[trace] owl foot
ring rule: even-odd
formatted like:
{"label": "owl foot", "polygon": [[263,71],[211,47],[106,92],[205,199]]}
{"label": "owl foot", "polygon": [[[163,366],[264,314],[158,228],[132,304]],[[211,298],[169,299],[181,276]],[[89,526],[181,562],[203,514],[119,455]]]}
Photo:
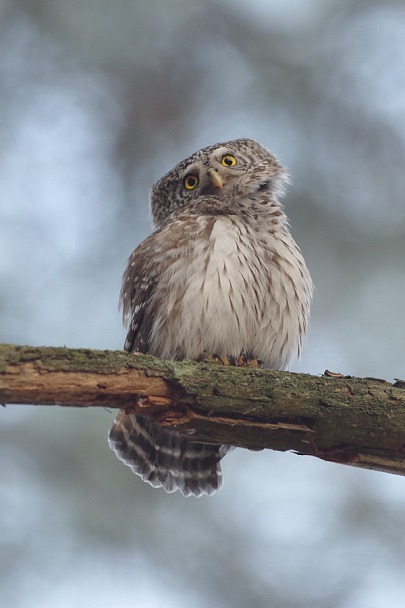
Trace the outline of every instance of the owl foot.
{"label": "owl foot", "polygon": [[215,354],[210,354],[204,351],[200,356],[198,359],[199,362],[211,362],[222,365],[230,365],[228,361],[227,357],[220,357],[219,355]]}
{"label": "owl foot", "polygon": [[236,358],[233,358],[235,361],[234,365],[240,367],[246,367],[259,369],[263,368],[263,361],[256,359],[249,358],[247,355],[243,354]]}
{"label": "owl foot", "polygon": [[263,367],[263,361],[256,359],[251,359],[246,355],[240,355],[236,357],[232,355],[225,356],[221,356],[214,354],[203,353],[201,357],[200,356],[200,361],[209,362],[213,362],[225,366],[246,367],[260,369]]}

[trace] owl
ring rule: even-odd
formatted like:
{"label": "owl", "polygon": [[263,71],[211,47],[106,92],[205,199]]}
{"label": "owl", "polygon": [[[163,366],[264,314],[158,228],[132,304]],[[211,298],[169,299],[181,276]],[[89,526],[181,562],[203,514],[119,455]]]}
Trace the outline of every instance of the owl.
{"label": "owl", "polygon": [[[124,320],[129,326],[124,348],[129,352],[147,353],[165,359],[199,358],[204,352],[236,361],[240,356],[261,360],[266,368],[282,370],[298,355],[307,329],[312,291],[312,282],[301,252],[291,235],[287,218],[279,201],[286,181],[286,172],[273,154],[252,139],[239,139],[205,147],[181,162],[158,181],[151,189],[151,210],[155,231],[137,247],[129,258],[124,274],[120,297]],[[162,487],[168,492],[180,491],[184,496],[197,496],[214,493],[222,484],[221,460],[231,447],[193,441],[175,430],[164,428],[149,418],[120,411],[109,432],[109,444],[119,458],[152,487]]]}

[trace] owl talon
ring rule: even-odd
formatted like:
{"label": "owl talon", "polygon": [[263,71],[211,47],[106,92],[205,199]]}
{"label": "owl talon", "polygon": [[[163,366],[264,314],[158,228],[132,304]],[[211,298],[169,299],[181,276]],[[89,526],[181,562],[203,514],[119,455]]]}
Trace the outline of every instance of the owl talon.
{"label": "owl talon", "polygon": [[251,359],[246,355],[240,355],[237,359],[236,365],[239,367],[247,367],[252,368],[259,369],[263,368],[263,361],[262,361],[258,359]]}
{"label": "owl talon", "polygon": [[213,361],[214,361],[219,364],[226,365],[226,363],[223,358],[216,354],[212,354],[211,356]]}
{"label": "owl talon", "polygon": [[237,357],[233,355],[222,356],[222,357],[216,354],[209,354],[204,352],[201,356],[199,360],[203,362],[213,362],[224,366],[239,367],[246,367],[250,368],[259,369],[263,368],[263,361],[256,359],[251,359],[246,355],[244,354]]}
{"label": "owl talon", "polygon": [[201,355],[198,360],[202,362],[211,362],[222,365],[229,365],[226,358],[223,358],[216,354],[211,354],[204,352]]}

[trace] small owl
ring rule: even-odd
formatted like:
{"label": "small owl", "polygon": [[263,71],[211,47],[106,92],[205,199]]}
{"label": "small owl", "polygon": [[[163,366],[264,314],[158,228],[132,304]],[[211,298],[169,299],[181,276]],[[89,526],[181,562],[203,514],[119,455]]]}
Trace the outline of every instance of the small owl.
{"label": "small owl", "polygon": [[[266,368],[282,370],[298,355],[307,329],[312,291],[312,281],[300,251],[290,233],[287,218],[279,201],[287,175],[274,155],[253,140],[239,139],[204,148],[181,162],[154,185],[151,192],[151,207],[155,231],[138,246],[129,258],[123,278],[121,297],[124,319],[129,325],[125,346],[126,351],[146,353],[165,359],[197,359],[205,352],[222,357],[260,359]],[[222,485],[220,461],[230,447],[194,442],[175,430],[163,428],[149,419],[120,411],[109,432],[109,444],[118,457],[144,480],[169,492],[180,491],[184,496],[212,494]]]}

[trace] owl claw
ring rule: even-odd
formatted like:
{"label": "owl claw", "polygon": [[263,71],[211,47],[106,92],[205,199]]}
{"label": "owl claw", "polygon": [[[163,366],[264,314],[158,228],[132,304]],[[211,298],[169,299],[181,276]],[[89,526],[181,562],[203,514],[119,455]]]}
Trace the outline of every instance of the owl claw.
{"label": "owl claw", "polygon": [[252,368],[259,369],[263,368],[263,361],[262,361],[258,359],[250,359],[247,355],[243,354],[236,359],[236,365],[239,367],[247,367]]}
{"label": "owl claw", "polygon": [[237,359],[237,361],[236,365],[237,365],[240,367],[248,367],[248,358],[245,354],[241,354]]}
{"label": "owl claw", "polygon": [[216,354],[210,354],[204,351],[201,355],[198,360],[202,362],[213,362],[217,364],[225,365],[229,365],[229,363],[226,363],[226,358],[223,358]]}
{"label": "owl claw", "polygon": [[223,356],[222,357],[216,354],[202,353],[204,354],[200,357],[200,361],[211,362],[225,366],[240,367],[247,367],[252,368],[259,369],[263,368],[263,362],[258,359],[250,359],[247,355],[243,354],[237,357],[233,355]]}
{"label": "owl claw", "polygon": [[211,354],[213,355],[209,355],[212,359],[215,362],[219,364],[226,365],[227,365],[226,361],[226,357],[225,359],[220,357],[220,356],[216,354]]}

